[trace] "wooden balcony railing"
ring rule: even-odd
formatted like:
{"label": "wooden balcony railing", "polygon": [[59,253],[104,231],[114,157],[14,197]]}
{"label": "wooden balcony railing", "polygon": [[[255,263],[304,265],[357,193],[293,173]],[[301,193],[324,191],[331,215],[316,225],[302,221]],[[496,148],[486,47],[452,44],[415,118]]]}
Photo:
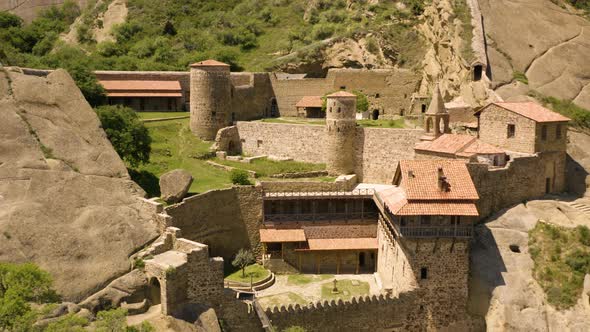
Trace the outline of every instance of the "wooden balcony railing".
{"label": "wooden balcony railing", "polygon": [[330,221],[335,220],[339,221],[354,220],[377,220],[378,216],[378,212],[366,212],[360,213],[325,213],[303,214],[265,214],[264,218],[266,223],[267,222],[300,221]]}
{"label": "wooden balcony railing", "polygon": [[272,192],[265,192],[263,197],[266,199],[288,199],[311,198],[372,198],[376,190],[367,188],[369,189],[360,189],[349,191],[294,191]]}
{"label": "wooden balcony railing", "polygon": [[472,230],[473,230],[471,226],[459,226],[455,227],[451,226],[404,226],[399,228],[402,236],[412,238],[444,237],[467,238],[472,236]]}

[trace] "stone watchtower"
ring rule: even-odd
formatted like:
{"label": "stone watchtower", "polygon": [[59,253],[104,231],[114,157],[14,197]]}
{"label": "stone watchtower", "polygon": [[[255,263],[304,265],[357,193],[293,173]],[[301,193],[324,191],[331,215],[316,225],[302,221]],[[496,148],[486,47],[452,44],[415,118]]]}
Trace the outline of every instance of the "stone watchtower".
{"label": "stone watchtower", "polygon": [[232,93],[232,87],[230,75],[230,65],[213,60],[208,60],[190,64],[190,127],[192,132],[201,139],[206,140],[214,140],[218,130],[229,125],[229,117]]}
{"label": "stone watchtower", "polygon": [[446,133],[450,133],[449,124],[449,114],[445,108],[444,101],[441,94],[439,85],[437,84],[433,92],[432,100],[427,111],[424,115],[424,128],[426,132],[426,135],[422,137],[422,140],[433,140]]}
{"label": "stone watchtower", "polygon": [[330,175],[335,175],[352,174],[355,170],[355,155],[354,151],[355,147],[356,125],[355,115],[356,109],[356,95],[344,91],[340,91],[327,96],[326,115],[326,155],[327,169]]}

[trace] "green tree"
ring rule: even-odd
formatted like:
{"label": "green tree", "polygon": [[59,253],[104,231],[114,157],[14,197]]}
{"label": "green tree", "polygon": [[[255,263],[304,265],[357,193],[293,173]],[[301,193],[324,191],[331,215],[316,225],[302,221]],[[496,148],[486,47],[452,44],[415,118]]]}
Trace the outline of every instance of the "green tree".
{"label": "green tree", "polygon": [[86,331],[83,326],[87,326],[89,323],[87,319],[76,315],[72,313],[61,317],[56,321],[49,324],[47,326],[44,330],[44,332],[61,332],[65,331],[72,332],[82,332]]}
{"label": "green tree", "polygon": [[29,330],[35,318],[36,314],[32,309],[30,303],[44,303],[57,301],[59,298],[53,289],[51,288],[52,282],[51,276],[32,263],[19,264],[5,263],[0,263],[0,331],[4,330],[13,331],[25,331]]}
{"label": "green tree", "polygon": [[369,108],[369,103],[367,98],[365,94],[359,91],[355,90],[356,91],[351,92],[357,96],[356,107],[356,112],[361,113],[366,112]]}
{"label": "green tree", "polygon": [[23,24],[23,20],[18,16],[14,14],[10,13],[6,11],[0,11],[0,29],[5,29],[11,27],[16,27],[20,28]]}
{"label": "green tree", "polygon": [[249,265],[254,263],[255,259],[254,255],[251,250],[245,249],[240,249],[236,255],[232,263],[233,266],[241,269],[242,271],[242,278],[246,277],[245,276],[245,268]]}
{"label": "green tree", "polygon": [[233,184],[242,185],[252,185],[251,181],[249,180],[248,173],[244,170],[239,169],[235,169],[230,172],[230,179]]}
{"label": "green tree", "polygon": [[114,106],[102,106],[95,109],[108,138],[111,142],[114,148],[122,159],[129,163],[133,168],[140,164],[149,162],[151,138],[147,129],[140,120],[135,111],[130,108],[118,105]]}
{"label": "green tree", "polygon": [[97,313],[96,320],[96,332],[121,332],[126,330],[126,319],[127,311],[121,308],[105,311],[101,311]]}

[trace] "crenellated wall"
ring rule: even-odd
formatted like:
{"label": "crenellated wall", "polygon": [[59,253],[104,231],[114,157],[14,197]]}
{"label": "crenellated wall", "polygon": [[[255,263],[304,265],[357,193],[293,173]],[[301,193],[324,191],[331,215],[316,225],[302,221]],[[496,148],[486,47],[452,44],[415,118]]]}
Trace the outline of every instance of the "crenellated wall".
{"label": "crenellated wall", "polygon": [[301,326],[310,331],[373,331],[388,330],[405,326],[409,312],[414,310],[416,299],[416,292],[401,293],[399,297],[392,297],[383,295],[368,297],[353,297],[350,301],[336,300],[314,303],[306,306],[294,305],[276,307],[266,310],[266,314],[270,319],[274,328],[281,331],[291,326]]}

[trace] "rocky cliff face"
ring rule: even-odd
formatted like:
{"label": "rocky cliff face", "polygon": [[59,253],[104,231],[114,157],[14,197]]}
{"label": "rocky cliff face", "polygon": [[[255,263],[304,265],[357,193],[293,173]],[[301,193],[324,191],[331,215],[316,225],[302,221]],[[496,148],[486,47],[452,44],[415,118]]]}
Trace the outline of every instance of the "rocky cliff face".
{"label": "rocky cliff face", "polygon": [[[63,4],[66,0],[4,0],[0,2],[0,11],[10,11],[17,15],[21,17],[27,22],[31,22],[37,15],[40,11],[54,5],[59,5]],[[80,8],[84,8],[88,1],[86,0],[74,0],[79,6]]]}
{"label": "rocky cliff face", "polygon": [[0,261],[21,262],[33,261],[54,275],[56,289],[68,300],[79,300],[130,268],[128,257],[138,248],[157,236],[157,230],[150,211],[144,209],[140,198],[145,194],[128,176],[125,166],[108,141],[97,117],[84,98],[69,75],[64,70],[57,70],[45,78],[21,74],[20,69],[0,68],[0,213]]}
{"label": "rocky cliff face", "polygon": [[491,67],[492,81],[495,88],[503,87],[499,90],[500,94],[514,94],[505,90],[522,89],[518,84],[512,84],[516,72],[525,74],[530,88],[537,90],[543,94],[573,101],[582,107],[590,108],[590,62],[587,57],[590,52],[590,22],[579,15],[572,9],[566,6],[560,6],[549,0],[478,0],[483,14],[487,45],[487,51]]}

